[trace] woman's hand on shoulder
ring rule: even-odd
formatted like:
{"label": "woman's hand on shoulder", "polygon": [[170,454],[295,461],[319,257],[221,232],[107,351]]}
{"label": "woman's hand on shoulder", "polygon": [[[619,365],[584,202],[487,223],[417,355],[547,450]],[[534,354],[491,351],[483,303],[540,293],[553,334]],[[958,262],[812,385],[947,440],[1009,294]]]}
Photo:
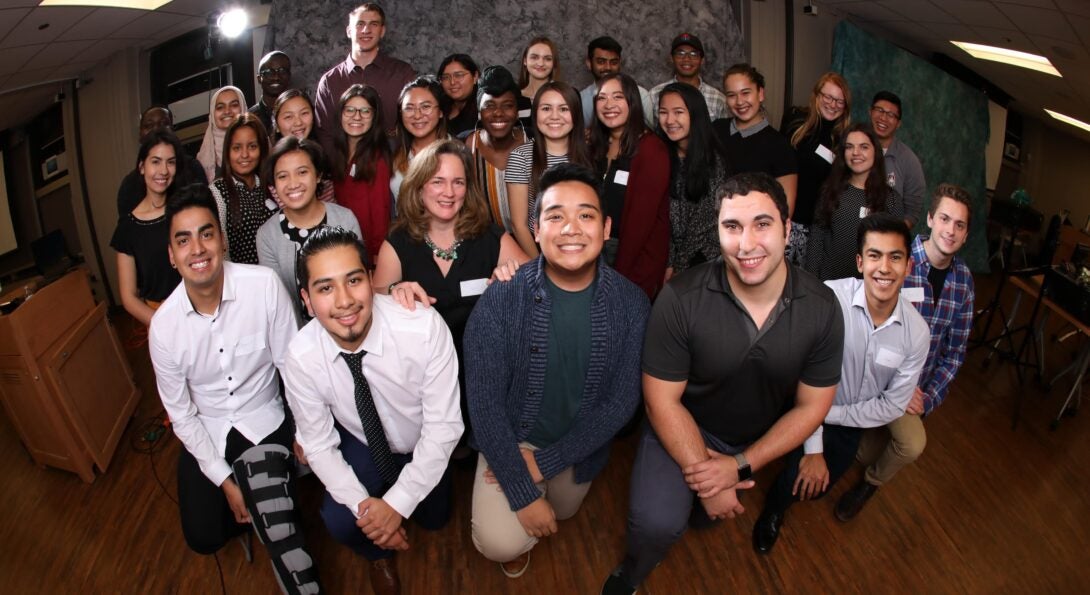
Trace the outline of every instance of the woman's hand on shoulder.
{"label": "woman's hand on shoulder", "polygon": [[488,282],[490,284],[495,281],[506,282],[512,281],[521,264],[516,259],[511,259],[507,261],[499,263],[494,270],[492,275]]}
{"label": "woman's hand on shoulder", "polygon": [[411,281],[402,281],[390,288],[389,295],[392,297],[404,308],[411,311],[415,311],[417,302],[421,303],[424,307],[428,307],[436,302],[436,298],[430,297],[424,289],[419,283]]}

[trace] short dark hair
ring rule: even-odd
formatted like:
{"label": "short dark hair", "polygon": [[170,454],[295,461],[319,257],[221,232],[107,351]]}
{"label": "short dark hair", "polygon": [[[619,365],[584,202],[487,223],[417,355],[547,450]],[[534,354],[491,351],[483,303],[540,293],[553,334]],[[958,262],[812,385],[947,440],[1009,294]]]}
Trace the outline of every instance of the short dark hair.
{"label": "short dark hair", "polygon": [[898,117],[903,120],[904,112],[900,97],[889,91],[884,90],[877,92],[872,100],[871,105],[873,106],[879,101],[886,101],[896,106],[898,110]]}
{"label": "short dark hair", "polygon": [[378,3],[368,2],[360,5],[353,9],[349,14],[350,19],[355,16],[357,16],[363,12],[372,11],[379,14],[384,27],[386,17],[384,9]]}
{"label": "short dark hair", "polygon": [[755,67],[748,63],[737,63],[728,68],[723,77],[724,82],[728,76],[740,74],[744,75],[748,78],[760,89],[765,88],[765,78]]}
{"label": "short dark hair", "polygon": [[561,163],[548,168],[542,175],[539,184],[536,216],[540,217],[543,210],[543,198],[546,191],[551,187],[557,184],[570,181],[583,183],[592,189],[599,202],[599,208],[602,209],[602,202],[598,187],[598,178],[589,167],[573,163]]}
{"label": "short dark hair", "polygon": [[321,226],[310,234],[297,254],[296,267],[296,275],[299,288],[308,290],[310,275],[308,264],[309,258],[329,249],[345,246],[355,248],[366,271],[372,270],[368,253],[363,242],[353,231],[337,226]]}
{"label": "short dark hair", "polygon": [[779,211],[781,222],[785,224],[788,218],[789,207],[783,187],[775,178],[764,172],[751,172],[736,175],[728,179],[719,190],[717,209],[721,209],[723,200],[729,200],[738,195],[744,195],[754,192],[764,193],[770,197]]}
{"label": "short dark hair", "polygon": [[326,161],[320,145],[317,141],[306,139],[300,139],[292,135],[287,135],[279,140],[274,146],[264,165],[263,178],[270,186],[275,186],[275,168],[277,163],[285,154],[301,150],[309,156],[315,168],[316,175],[320,181],[326,175]]}
{"label": "short dark hair", "polygon": [[958,185],[944,182],[937,185],[933,192],[931,204],[928,213],[933,216],[937,209],[943,198],[948,198],[962,204],[967,208],[969,216],[966,224],[971,223],[973,211],[971,194],[964,188]]}
{"label": "short dark hair", "polygon": [[211,214],[217,228],[220,228],[220,216],[217,204],[207,184],[199,183],[191,183],[180,188],[166,201],[165,214],[169,229],[176,214],[191,208],[200,208],[207,209]]}
{"label": "short dark hair", "polygon": [[592,59],[595,50],[598,49],[616,53],[619,57],[622,53],[622,45],[616,40],[609,36],[601,36],[590,41],[587,47],[587,59]]}
{"label": "short dark hair", "polygon": [[174,115],[171,109],[166,105],[154,104],[149,106],[141,112],[139,120],[141,122],[148,113],[154,110],[161,110],[165,112],[168,116],[170,120],[172,125],[174,121]]}
{"label": "short dark hair", "polygon": [[909,230],[904,220],[887,212],[877,212],[860,219],[857,229],[857,254],[862,256],[866,237],[869,233],[890,234],[895,234],[903,238],[906,254],[911,253],[912,239]]}
{"label": "short dark hair", "polygon": [[511,92],[516,100],[520,97],[520,90],[511,72],[503,66],[493,65],[484,69],[479,80],[476,101],[479,109],[482,99],[486,95],[496,98]]}

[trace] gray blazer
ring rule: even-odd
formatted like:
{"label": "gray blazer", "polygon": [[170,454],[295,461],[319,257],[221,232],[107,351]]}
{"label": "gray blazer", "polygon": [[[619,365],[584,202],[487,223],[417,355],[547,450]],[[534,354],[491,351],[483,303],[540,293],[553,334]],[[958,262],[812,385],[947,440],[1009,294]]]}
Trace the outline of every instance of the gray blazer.
{"label": "gray blazer", "polygon": [[[299,313],[305,313],[295,274],[295,264],[297,248],[293,242],[285,237],[281,230],[282,211],[270,217],[259,229],[256,238],[259,264],[275,270],[292,298]],[[340,227],[353,231],[358,237],[363,238],[358,221],[352,211],[344,207],[330,203],[323,203],[326,209],[326,225]],[[300,323],[306,317],[300,317]]]}

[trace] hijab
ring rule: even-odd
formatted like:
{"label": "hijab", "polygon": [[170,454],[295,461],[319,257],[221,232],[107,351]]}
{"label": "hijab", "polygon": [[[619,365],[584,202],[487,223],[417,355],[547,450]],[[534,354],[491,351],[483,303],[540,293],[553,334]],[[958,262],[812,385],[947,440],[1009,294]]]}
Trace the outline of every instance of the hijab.
{"label": "hijab", "polygon": [[244,93],[236,87],[228,85],[220,88],[211,95],[209,107],[209,122],[200,148],[197,155],[197,160],[201,163],[206,175],[206,179],[210,182],[217,178],[217,172],[221,166],[223,146],[226,130],[218,128],[214,122],[215,114],[215,106],[220,94],[226,91],[232,91],[237,94],[242,111],[246,111],[246,102]]}

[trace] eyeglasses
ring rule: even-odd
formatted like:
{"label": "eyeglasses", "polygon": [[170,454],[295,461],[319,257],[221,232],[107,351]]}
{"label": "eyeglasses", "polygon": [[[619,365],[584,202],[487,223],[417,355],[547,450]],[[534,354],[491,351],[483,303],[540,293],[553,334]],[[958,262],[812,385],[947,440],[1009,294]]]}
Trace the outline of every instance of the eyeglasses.
{"label": "eyeglasses", "polygon": [[358,115],[362,118],[366,119],[371,117],[373,113],[372,107],[360,107],[348,106],[346,105],[342,110],[343,115],[349,118],[353,118]]}
{"label": "eyeglasses", "polygon": [[878,106],[872,106],[871,111],[879,117],[886,118],[894,120],[899,120],[901,115],[895,112],[884,109]]}
{"label": "eyeglasses", "polygon": [[672,55],[679,58],[698,58],[702,57],[702,53],[697,50],[675,50]]}
{"label": "eyeglasses", "polygon": [[259,75],[265,77],[272,75],[281,75],[290,74],[290,68],[284,67],[278,67],[274,68],[267,68],[259,70]]}
{"label": "eyeglasses", "polygon": [[401,112],[406,115],[413,117],[418,113],[424,116],[430,116],[435,110],[437,106],[435,104],[427,103],[416,105],[409,104],[402,107]]}
{"label": "eyeglasses", "polygon": [[447,83],[452,81],[456,81],[460,82],[471,74],[467,71],[452,72],[454,73],[443,74],[439,76],[440,83]]}
{"label": "eyeglasses", "polygon": [[846,104],[845,100],[827,94],[823,92],[819,91],[819,94],[823,100],[827,103],[841,108],[845,106]]}

